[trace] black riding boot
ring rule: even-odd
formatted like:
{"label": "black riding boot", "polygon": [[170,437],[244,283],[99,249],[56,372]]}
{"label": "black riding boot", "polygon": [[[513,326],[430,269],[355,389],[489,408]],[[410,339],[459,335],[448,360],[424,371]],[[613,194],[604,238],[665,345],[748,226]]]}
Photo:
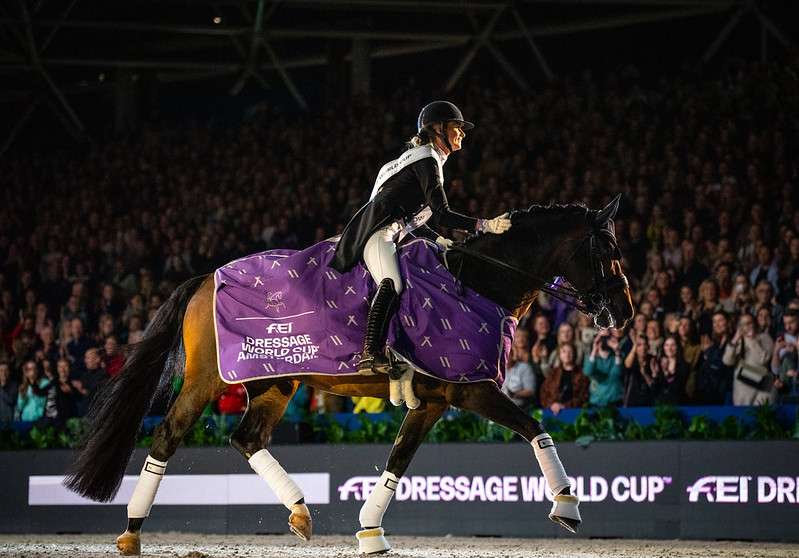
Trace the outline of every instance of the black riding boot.
{"label": "black riding boot", "polygon": [[367,375],[375,373],[389,373],[391,364],[385,353],[385,346],[388,326],[393,315],[398,298],[392,279],[386,278],[381,281],[376,295],[369,310],[363,349],[358,367],[358,372]]}

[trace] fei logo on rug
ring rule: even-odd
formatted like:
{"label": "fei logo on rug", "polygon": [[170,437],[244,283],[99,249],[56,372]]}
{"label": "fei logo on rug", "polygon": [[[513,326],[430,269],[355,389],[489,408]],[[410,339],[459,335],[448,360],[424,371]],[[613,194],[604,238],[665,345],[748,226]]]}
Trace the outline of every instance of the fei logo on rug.
{"label": "fei logo on rug", "polygon": [[288,334],[292,333],[293,327],[293,322],[289,322],[285,323],[271,323],[266,326],[265,330],[267,334],[273,334],[277,333],[282,334]]}

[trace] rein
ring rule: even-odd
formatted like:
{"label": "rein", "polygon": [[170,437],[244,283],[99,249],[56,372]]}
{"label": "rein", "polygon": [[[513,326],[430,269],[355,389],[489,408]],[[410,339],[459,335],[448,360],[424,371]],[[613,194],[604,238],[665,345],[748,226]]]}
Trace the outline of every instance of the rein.
{"label": "rein", "polygon": [[[504,269],[511,271],[534,281],[537,289],[585,313],[588,313],[588,305],[583,301],[579,292],[574,288],[552,282],[530,273],[523,269],[493,257],[479,253],[463,246],[455,245],[450,248],[451,251],[455,251]],[[459,280],[462,267],[462,260],[461,260],[457,276]]]}
{"label": "rein", "polygon": [[[611,322],[613,320],[607,309],[610,302],[608,293],[611,288],[622,287],[626,286],[626,279],[620,279],[613,277],[608,278],[605,272],[597,239],[598,234],[605,234],[609,235],[614,255],[620,259],[617,242],[612,230],[604,229],[591,231],[577,246],[569,259],[571,260],[585,243],[589,241],[589,258],[592,271],[592,285],[585,294],[572,287],[568,286],[542,278],[518,267],[493,257],[475,251],[462,245],[456,245],[449,249],[454,250],[497,267],[508,270],[532,280],[536,289],[549,295],[586,314],[594,316],[595,321],[601,312],[608,312]],[[463,261],[461,260],[457,276],[459,280]]]}

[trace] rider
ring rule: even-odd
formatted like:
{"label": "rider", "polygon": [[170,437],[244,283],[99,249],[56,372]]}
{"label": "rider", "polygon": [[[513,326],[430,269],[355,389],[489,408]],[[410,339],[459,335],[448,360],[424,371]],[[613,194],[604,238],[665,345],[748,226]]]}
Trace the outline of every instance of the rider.
{"label": "rider", "polygon": [[415,230],[436,241],[444,250],[451,246],[452,240],[441,237],[424,224],[429,220],[435,226],[440,225],[460,230],[498,234],[505,232],[512,225],[507,213],[492,219],[479,219],[459,214],[449,208],[443,185],[443,166],[449,154],[460,149],[466,132],[475,125],[465,120],[457,106],[447,101],[435,101],[422,108],[417,120],[417,133],[409,143],[409,149],[399,158],[384,165],[377,176],[369,202],[356,213],[347,225],[340,238],[331,267],[341,272],[349,270],[362,259],[378,287],[369,311],[364,345],[358,368],[360,373],[389,372],[390,364],[385,355],[385,346],[387,331],[402,285],[396,253],[396,244],[408,233]]}

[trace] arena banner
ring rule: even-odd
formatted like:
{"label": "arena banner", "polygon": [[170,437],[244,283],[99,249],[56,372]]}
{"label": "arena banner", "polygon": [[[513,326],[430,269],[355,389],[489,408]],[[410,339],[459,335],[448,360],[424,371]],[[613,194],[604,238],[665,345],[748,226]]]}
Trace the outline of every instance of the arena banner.
{"label": "arena banner", "polygon": [[[562,443],[558,450],[582,502],[583,525],[580,536],[639,538],[689,538],[799,541],[799,442],[621,442],[592,444],[584,448]],[[396,534],[558,537],[571,536],[547,520],[551,497],[528,444],[424,444],[398,488],[384,523],[387,532]],[[227,448],[181,448],[170,462],[146,529],[222,533],[284,533],[287,511],[234,450]],[[0,507],[0,533],[116,532],[125,528],[126,504],[146,453],[137,449],[116,500],[104,505],[80,499],[60,485],[73,455],[69,451],[0,452],[4,505]],[[312,509],[317,533],[353,533],[357,528],[358,510],[382,471],[390,447],[386,445],[289,445],[273,447],[273,453],[301,486]]]}

